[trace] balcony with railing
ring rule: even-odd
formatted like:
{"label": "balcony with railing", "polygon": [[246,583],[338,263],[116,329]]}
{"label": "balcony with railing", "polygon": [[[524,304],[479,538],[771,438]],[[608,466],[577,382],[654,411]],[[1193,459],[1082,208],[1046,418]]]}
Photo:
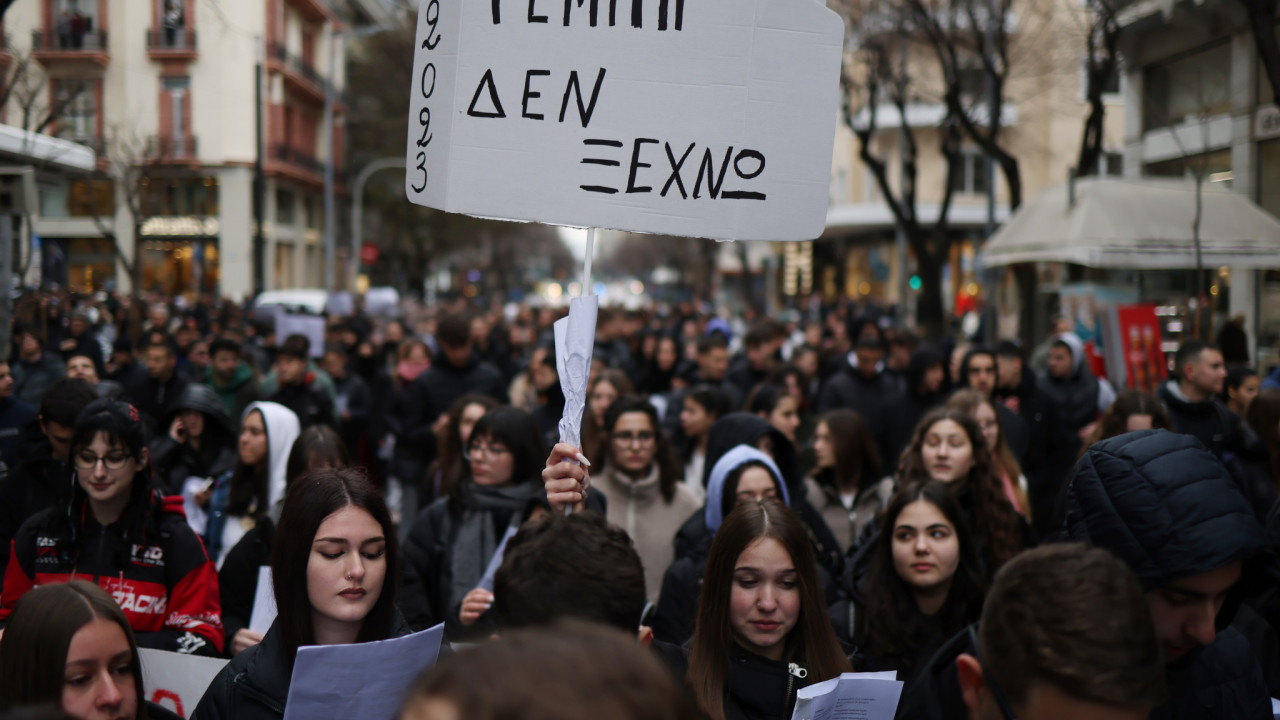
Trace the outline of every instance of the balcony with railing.
{"label": "balcony with railing", "polygon": [[324,103],[326,91],[330,84],[328,79],[310,62],[300,56],[288,51],[282,43],[272,41],[268,46],[268,64],[270,69],[274,69],[282,73],[288,86],[296,92],[319,104]]}
{"label": "balcony with railing", "polygon": [[32,50],[35,58],[44,63],[60,61],[89,61],[105,67],[109,63],[108,34],[105,30],[68,29],[50,33],[39,30],[32,31]]}
{"label": "balcony with railing", "polygon": [[145,154],[148,162],[164,164],[168,163],[187,164],[195,162],[197,158],[197,139],[190,135],[177,136],[169,135],[159,135],[148,138]]}
{"label": "balcony with railing", "polygon": [[297,148],[285,143],[276,143],[271,146],[269,152],[269,158],[275,168],[297,179],[309,182],[317,183],[322,181],[325,166],[324,162],[318,159],[311,153]]}
{"label": "balcony with railing", "polygon": [[176,59],[194,60],[197,56],[197,35],[195,30],[173,27],[149,28],[146,37],[148,56],[153,60]]}

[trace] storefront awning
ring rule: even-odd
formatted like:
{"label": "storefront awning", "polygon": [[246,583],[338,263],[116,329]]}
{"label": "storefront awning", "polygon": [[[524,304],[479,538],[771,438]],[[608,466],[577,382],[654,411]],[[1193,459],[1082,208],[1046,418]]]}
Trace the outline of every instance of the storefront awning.
{"label": "storefront awning", "polygon": [[[986,244],[981,262],[988,267],[1028,262],[1064,262],[1099,268],[1148,269],[1194,269],[1193,221],[1195,216],[1195,186],[1191,180],[1138,178],[1091,178],[1076,182],[1074,204],[1069,204],[1068,189],[1062,186],[1046,189],[1022,207]],[[1214,183],[1204,183],[1200,235],[1203,267],[1235,266],[1253,268],[1280,268],[1280,221],[1246,198]]]}

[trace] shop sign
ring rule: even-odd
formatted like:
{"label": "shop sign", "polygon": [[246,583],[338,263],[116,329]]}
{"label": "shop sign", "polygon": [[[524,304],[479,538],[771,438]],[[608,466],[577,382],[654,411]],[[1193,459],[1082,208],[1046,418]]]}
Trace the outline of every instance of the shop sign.
{"label": "shop sign", "polygon": [[213,237],[218,235],[219,229],[219,223],[217,217],[183,216],[159,216],[146,219],[141,227],[141,235],[148,237]]}
{"label": "shop sign", "polygon": [[1274,104],[1259,108],[1255,114],[1255,123],[1254,132],[1256,140],[1261,140],[1280,137],[1280,107]]}

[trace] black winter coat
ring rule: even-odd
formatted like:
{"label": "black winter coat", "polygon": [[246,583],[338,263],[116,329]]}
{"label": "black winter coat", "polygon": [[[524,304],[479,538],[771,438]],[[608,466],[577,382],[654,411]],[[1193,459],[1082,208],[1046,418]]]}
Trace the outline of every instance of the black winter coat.
{"label": "black winter coat", "polygon": [[1177,381],[1171,380],[1159,387],[1157,397],[1166,407],[1175,431],[1195,437],[1218,458],[1222,459],[1226,451],[1234,448],[1237,442],[1240,420],[1215,397],[1203,402],[1189,402],[1171,388]]}
{"label": "black winter coat", "polygon": [[269,564],[275,528],[273,519],[268,515],[257,522],[225,556],[218,574],[226,653],[229,657],[233,649],[232,640],[239,630],[248,628],[251,619],[257,588],[259,568]]}
{"label": "black winter coat", "polygon": [[9,560],[11,541],[20,527],[27,519],[57,503],[63,490],[72,482],[73,471],[70,464],[57,461],[53,458],[51,445],[41,430],[38,420],[32,420],[21,431],[17,450],[18,462],[0,482],[0,586]]}
{"label": "black winter coat", "polygon": [[801,663],[791,663],[770,660],[744,650],[735,643],[730,652],[730,664],[725,680],[725,720],[770,720],[787,719],[792,718],[798,691],[808,685],[807,672]]}
{"label": "black winter coat", "polygon": [[[278,720],[283,718],[293,668],[285,656],[285,648],[274,622],[261,643],[239,654],[218,673],[191,715],[191,720]],[[391,639],[409,634],[409,629],[397,612]]]}
{"label": "black winter coat", "polygon": [[[1064,524],[1066,539],[1105,548],[1125,560],[1147,591],[1239,561],[1245,561],[1244,580],[1234,588],[1218,618],[1220,628],[1229,622],[1270,551],[1266,535],[1253,510],[1220,463],[1193,437],[1157,429],[1127,434],[1095,444],[1077,464],[1066,493]],[[1213,644],[1197,650],[1170,666],[1167,675],[1170,698],[1150,717],[1173,720],[1224,718],[1271,718],[1266,685],[1249,643],[1231,628],[1219,631]]]}
{"label": "black winter coat", "polygon": [[267,400],[286,406],[297,415],[301,429],[323,424],[336,429],[333,401],[328,392],[313,383],[309,374],[304,382],[293,385],[280,385],[279,390]]}

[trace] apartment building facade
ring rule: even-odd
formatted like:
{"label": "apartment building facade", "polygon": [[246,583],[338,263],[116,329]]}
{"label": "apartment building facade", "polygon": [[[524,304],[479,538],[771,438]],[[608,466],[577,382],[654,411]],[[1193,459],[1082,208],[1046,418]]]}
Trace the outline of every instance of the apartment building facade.
{"label": "apartment building facade", "polygon": [[[867,32],[861,40],[884,44],[895,64],[905,68],[909,79],[905,120],[918,148],[916,186],[918,214],[927,227],[936,222],[948,185],[953,192],[947,219],[953,246],[943,279],[947,308],[962,311],[981,294],[1009,312],[1002,320],[1001,334],[1016,336],[1018,295],[1011,276],[1006,272],[981,273],[979,259],[989,222],[988,190],[995,186],[994,224],[997,228],[1010,215],[1009,190],[998,168],[990,173],[983,151],[969,139],[962,141],[960,165],[948,174],[940,126],[946,112],[942,97],[941,71],[933,49],[919,40],[906,41],[894,30],[884,33]],[[1009,70],[1000,120],[1003,145],[1019,160],[1024,202],[1046,187],[1065,184],[1077,158],[1087,111],[1084,64],[1091,14],[1080,0],[1030,0],[1016,4],[1005,22],[1009,35]],[[906,298],[899,295],[900,281],[913,274],[914,262],[909,252],[905,268],[897,255],[894,217],[872,172],[859,158],[860,142],[847,125],[840,122],[833,161],[826,242],[814,244],[814,289],[856,298],[866,296],[912,307],[915,283],[907,283]],[[902,113],[886,99],[876,109],[876,131],[872,137],[872,154],[887,163],[891,190],[897,195],[902,188]],[[1118,175],[1123,168],[1124,128],[1123,76],[1117,76],[1103,97],[1106,110],[1102,156],[1097,173]],[[975,56],[961,74],[962,85],[973,118],[986,122],[985,76]],[[871,110],[852,97],[854,122],[864,128]]]}
{"label": "apartment building facade", "polygon": [[[1207,183],[1224,185],[1251,199],[1272,214],[1280,218],[1280,110],[1257,51],[1252,28],[1241,3],[1220,0],[1165,2],[1139,0],[1127,4],[1120,13],[1126,70],[1125,174],[1173,177],[1202,175]],[[1217,315],[1243,315],[1261,368],[1280,361],[1280,264],[1278,257],[1274,270],[1258,271],[1231,267],[1211,268],[1212,300]]]}
{"label": "apartment building facade", "polygon": [[[11,95],[0,120],[91,146],[97,153],[99,178],[36,170],[40,209],[31,223],[43,281],[82,290],[131,289],[131,278],[112,247],[111,235],[128,262],[141,264],[142,289],[178,294],[205,292],[240,298],[254,291],[255,247],[254,176],[260,152],[264,179],[262,275],[265,289],[317,285],[323,273],[324,165],[332,159],[336,179],[344,176],[346,94],[341,46],[342,19],[328,0],[240,0],[234,3],[185,0],[33,0],[13,5],[4,16],[4,61],[15,64],[33,91],[29,98]],[[326,102],[332,97],[333,122],[326,123]]]}

